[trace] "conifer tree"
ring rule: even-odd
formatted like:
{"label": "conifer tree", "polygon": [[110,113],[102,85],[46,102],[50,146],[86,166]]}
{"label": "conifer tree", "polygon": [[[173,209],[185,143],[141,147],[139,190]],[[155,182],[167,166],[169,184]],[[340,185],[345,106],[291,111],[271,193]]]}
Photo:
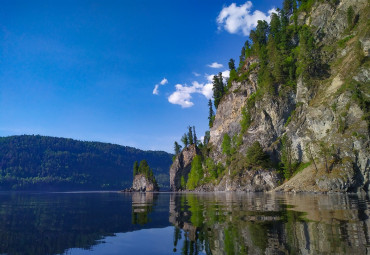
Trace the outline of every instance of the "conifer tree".
{"label": "conifer tree", "polygon": [[220,72],[219,74],[214,76],[213,81],[213,92],[214,104],[217,110],[217,108],[219,103],[225,92],[225,87],[223,81],[222,73]]}
{"label": "conifer tree", "polygon": [[195,128],[195,126],[193,126],[193,138],[194,144],[198,145],[197,144],[197,138]]}
{"label": "conifer tree", "polygon": [[203,143],[205,146],[209,143],[210,137],[210,131],[206,131],[204,137]]}
{"label": "conifer tree", "polygon": [[186,133],[182,136],[181,140],[184,145],[184,146],[186,149],[189,143],[188,139],[188,135]]}
{"label": "conifer tree", "polygon": [[136,161],[134,162],[133,171],[133,176],[135,177],[139,172],[139,170],[138,161]]}
{"label": "conifer tree", "polygon": [[175,141],[174,144],[174,149],[175,155],[178,155],[180,153],[182,146],[181,145],[176,142],[178,141]]}
{"label": "conifer tree", "polygon": [[229,61],[228,65],[230,70],[231,72],[231,70],[235,70],[235,63],[234,59],[231,58]]}
{"label": "conifer tree", "polygon": [[209,122],[209,127],[210,129],[213,125],[214,118],[214,114],[213,107],[211,99],[209,99],[208,104],[209,110],[209,114],[208,118]]}
{"label": "conifer tree", "polygon": [[194,143],[193,136],[192,127],[190,126],[188,126],[188,137],[189,145],[195,144]]}

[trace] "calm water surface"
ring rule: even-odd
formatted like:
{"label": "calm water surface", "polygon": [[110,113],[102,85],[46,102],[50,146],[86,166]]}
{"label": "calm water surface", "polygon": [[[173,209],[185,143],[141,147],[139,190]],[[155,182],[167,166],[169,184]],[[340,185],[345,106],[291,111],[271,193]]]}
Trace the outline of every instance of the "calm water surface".
{"label": "calm water surface", "polygon": [[116,254],[285,254],[370,254],[370,225],[369,214],[370,202],[369,197],[364,196],[335,194],[331,195],[254,194],[221,193],[215,194],[177,194],[163,193],[157,194],[81,193],[0,193],[0,254]]}

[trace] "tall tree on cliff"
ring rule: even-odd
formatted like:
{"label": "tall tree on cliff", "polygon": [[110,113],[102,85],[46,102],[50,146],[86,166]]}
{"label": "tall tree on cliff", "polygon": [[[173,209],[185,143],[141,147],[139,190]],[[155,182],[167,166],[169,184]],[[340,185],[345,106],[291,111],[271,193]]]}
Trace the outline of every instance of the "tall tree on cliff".
{"label": "tall tree on cliff", "polygon": [[208,118],[209,122],[209,128],[212,128],[215,114],[214,113],[213,108],[212,101],[213,100],[209,99],[208,104],[209,110],[209,114]]}
{"label": "tall tree on cliff", "polygon": [[175,141],[174,144],[174,149],[175,155],[178,155],[180,152],[182,148],[182,146],[181,145],[176,142],[178,141]]}
{"label": "tall tree on cliff", "polygon": [[195,144],[194,143],[192,128],[191,126],[188,126],[188,137],[189,145]]}
{"label": "tall tree on cliff", "polygon": [[138,161],[136,161],[134,162],[133,171],[133,176],[135,177],[139,172],[139,168]]}
{"label": "tall tree on cliff", "polygon": [[181,141],[184,145],[184,146],[186,149],[189,143],[188,139],[188,135],[186,133],[182,136]]}
{"label": "tall tree on cliff", "polygon": [[225,93],[225,86],[223,82],[223,79],[221,71],[219,74],[214,76],[213,79],[213,95],[215,108],[217,109],[218,106],[221,99]]}
{"label": "tall tree on cliff", "polygon": [[198,145],[197,144],[197,137],[195,129],[195,126],[193,126],[193,136],[194,144]]}

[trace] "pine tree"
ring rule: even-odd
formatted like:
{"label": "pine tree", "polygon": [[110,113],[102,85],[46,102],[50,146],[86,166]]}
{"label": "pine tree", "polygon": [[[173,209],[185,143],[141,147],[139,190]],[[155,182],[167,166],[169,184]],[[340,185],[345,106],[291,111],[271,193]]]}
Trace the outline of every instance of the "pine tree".
{"label": "pine tree", "polygon": [[181,145],[176,142],[178,141],[175,141],[174,144],[174,149],[175,155],[178,155],[180,153],[182,146]]}
{"label": "pine tree", "polygon": [[136,161],[134,162],[133,171],[133,176],[135,177],[139,172],[139,170],[138,161]]}
{"label": "pine tree", "polygon": [[225,92],[225,87],[223,81],[222,73],[220,72],[219,74],[214,76],[213,81],[213,92],[214,104],[217,110],[217,108],[219,103]]}
{"label": "pine tree", "polygon": [[282,146],[281,157],[281,161],[283,164],[284,173],[284,177],[287,179],[291,177],[293,174],[293,158],[292,143],[290,139],[285,135],[282,138]]}
{"label": "pine tree", "polygon": [[193,126],[193,136],[194,144],[198,145],[197,144],[197,138],[195,128],[195,126]]}
{"label": "pine tree", "polygon": [[186,133],[182,136],[181,140],[184,145],[184,146],[186,149],[189,143],[188,139],[188,135]]}
{"label": "pine tree", "polygon": [[241,52],[241,54],[239,58],[239,65],[238,70],[240,71],[243,66],[245,62],[245,58],[246,52],[245,46],[243,46]]}
{"label": "pine tree", "polygon": [[208,118],[209,122],[209,127],[210,129],[213,125],[214,117],[214,113],[213,108],[212,101],[213,100],[209,99],[208,104],[209,110],[209,114]]}
{"label": "pine tree", "polygon": [[209,143],[210,137],[210,131],[206,131],[204,137],[203,143],[205,146]]}
{"label": "pine tree", "polygon": [[193,136],[192,127],[190,126],[188,126],[188,137],[189,145],[195,144],[194,143]]}
{"label": "pine tree", "polygon": [[234,59],[231,58],[229,61],[228,65],[230,70],[231,72],[231,70],[235,70],[235,63]]}

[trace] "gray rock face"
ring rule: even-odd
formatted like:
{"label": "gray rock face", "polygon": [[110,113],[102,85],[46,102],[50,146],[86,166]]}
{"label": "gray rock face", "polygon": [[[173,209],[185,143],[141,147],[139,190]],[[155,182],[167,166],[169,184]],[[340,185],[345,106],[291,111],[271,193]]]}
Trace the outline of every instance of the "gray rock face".
{"label": "gray rock face", "polygon": [[141,174],[139,174],[134,177],[132,189],[134,190],[132,191],[140,191],[147,192],[158,191],[159,189],[156,185],[156,184],[151,181],[143,175]]}
{"label": "gray rock face", "polygon": [[[358,32],[354,29],[352,33],[354,38],[352,43],[348,43],[342,51],[342,55],[338,54],[324,60],[326,64],[338,63],[339,58],[342,66],[334,66],[327,77],[314,80],[315,85],[310,84],[299,77],[297,81],[297,89],[284,91],[278,86],[279,96],[272,97],[267,95],[256,101],[255,107],[250,111],[252,123],[246,132],[242,134],[242,142],[237,151],[245,156],[246,149],[257,140],[275,163],[281,154],[281,144],[280,139],[284,134],[290,138],[295,161],[300,162],[311,161],[306,148],[311,150],[316,163],[320,168],[318,172],[313,174],[306,183],[296,180],[288,189],[297,191],[305,189],[305,185],[310,186],[310,191],[340,191],[347,192],[370,191],[369,167],[370,163],[369,150],[369,132],[368,125],[364,117],[368,113],[364,112],[353,98],[353,91],[343,91],[343,87],[349,79],[364,84],[369,84],[369,69],[367,65],[358,65],[357,69],[346,74],[346,71],[354,60],[356,40],[360,42],[365,56],[367,56],[369,41],[367,32]],[[228,134],[231,138],[240,134],[241,130],[242,110],[246,105],[248,99],[257,89],[257,69],[250,73],[248,79],[242,82],[233,82],[228,94],[223,97],[218,107],[213,127],[210,131],[211,157],[216,163],[220,162],[225,165],[225,158],[221,147],[224,134]],[[356,13],[361,15],[367,13],[362,11],[367,4],[367,0],[342,0],[335,6],[326,2],[316,2],[310,13],[302,14],[298,18],[301,23],[309,25],[314,29],[317,42],[321,45],[329,45],[337,48],[337,41],[349,35],[343,33],[347,27],[347,10],[351,5]],[[220,190],[238,190],[238,184],[241,190],[258,190],[260,186],[256,188],[251,184],[262,176],[252,174],[243,182],[235,181],[226,175],[219,185]],[[336,154],[337,162],[333,163],[328,172],[325,168],[323,152],[325,146],[332,154]],[[275,185],[266,181],[266,178],[275,179],[272,173],[265,173],[262,178],[269,189]],[[363,96],[369,100],[369,91],[363,91]],[[289,117],[291,122],[286,123]]]}
{"label": "gray rock face", "polygon": [[181,187],[181,177],[184,176],[184,180],[187,181],[188,175],[191,169],[191,163],[193,159],[195,156],[200,154],[199,149],[194,145],[190,145],[177,155],[170,169],[170,187],[171,191],[177,191],[182,188]]}
{"label": "gray rock face", "polygon": [[367,5],[367,0],[342,0],[336,5],[326,2],[317,2],[313,7],[311,12],[307,14],[303,17],[300,17],[301,23],[309,25],[315,29],[316,39],[327,43],[337,39],[340,34],[344,32],[344,31],[348,26],[347,18],[346,14],[349,7],[352,6],[356,14]]}
{"label": "gray rock face", "polygon": [[242,175],[235,178],[231,178],[227,176],[224,177],[219,184],[215,187],[215,191],[237,191],[256,192],[269,191],[277,187],[281,180],[275,170],[269,170],[262,169],[256,170],[245,171]]}

